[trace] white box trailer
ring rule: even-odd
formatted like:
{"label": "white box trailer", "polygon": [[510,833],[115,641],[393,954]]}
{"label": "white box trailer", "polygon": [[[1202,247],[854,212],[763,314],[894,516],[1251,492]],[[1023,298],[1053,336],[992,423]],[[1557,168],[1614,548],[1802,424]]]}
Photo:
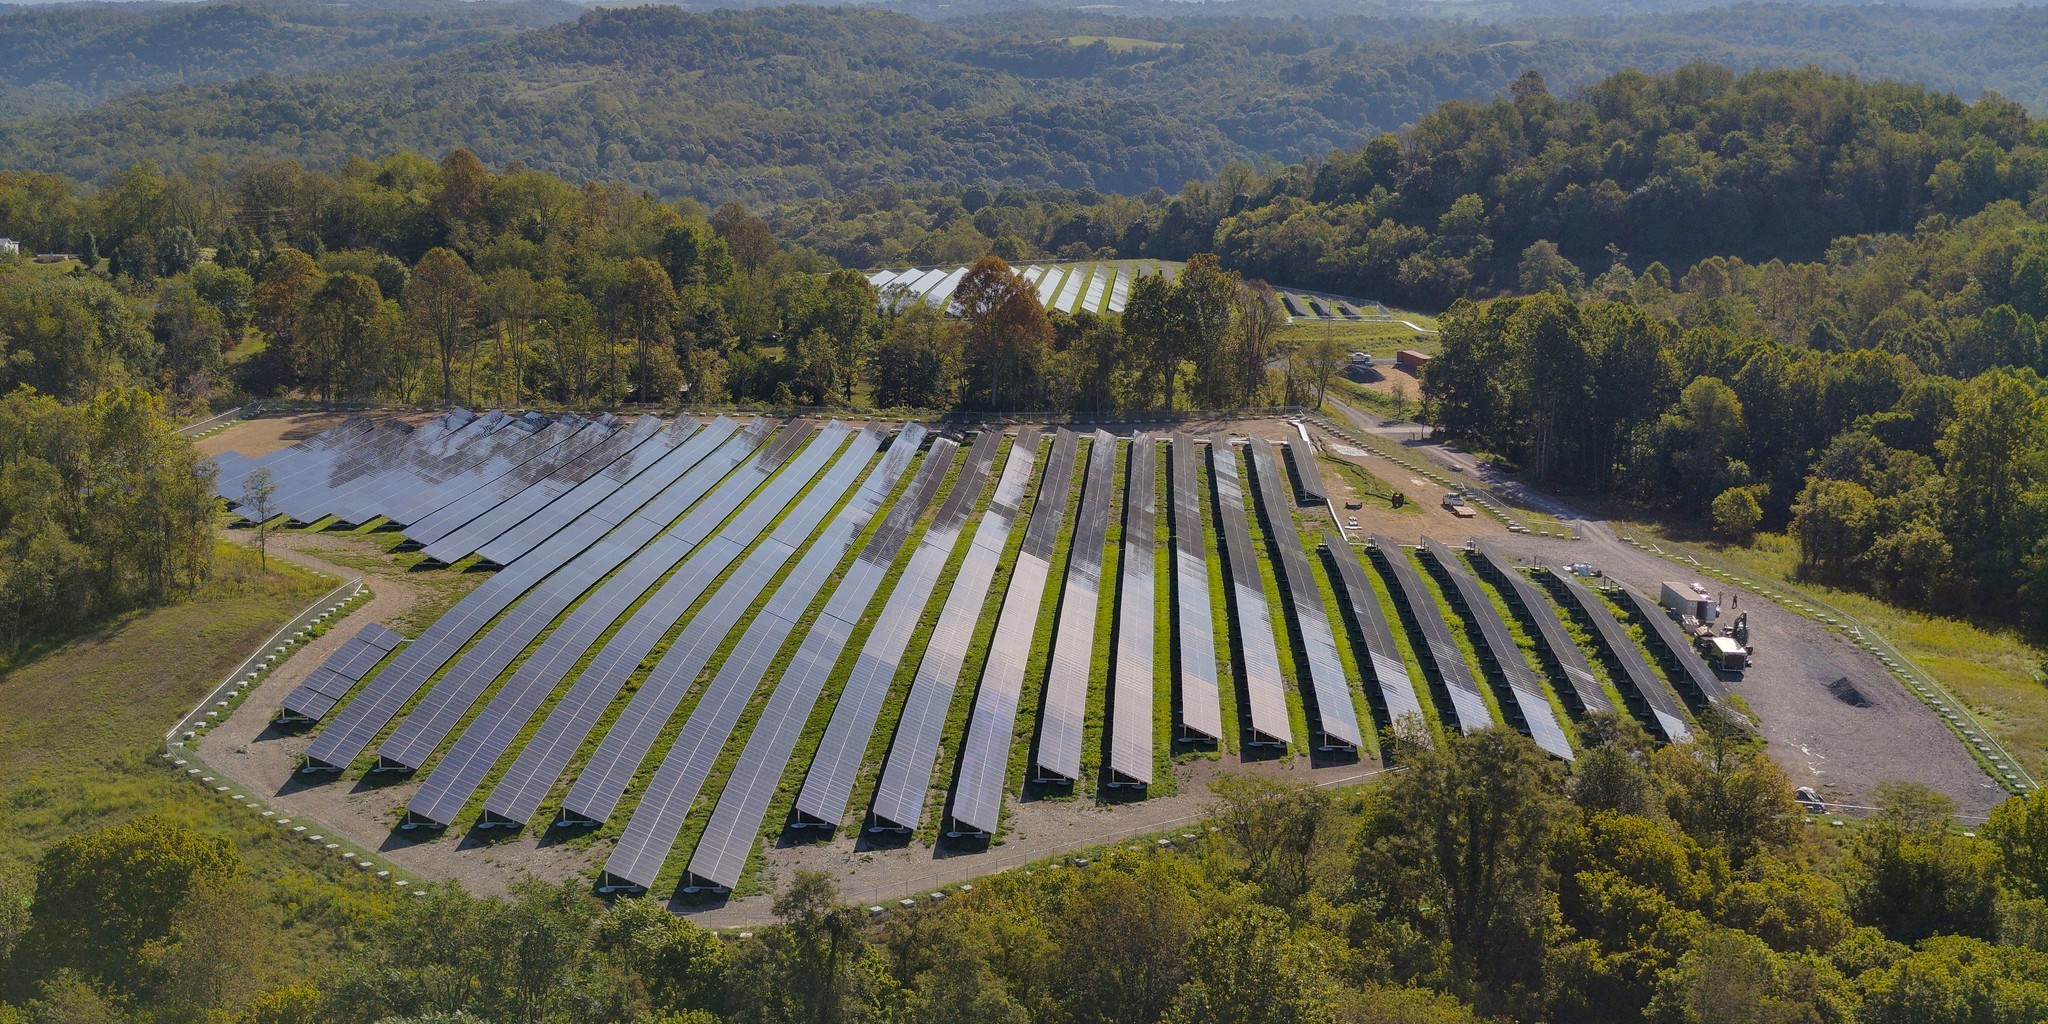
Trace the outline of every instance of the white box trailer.
{"label": "white box trailer", "polygon": [[1729,672],[1740,672],[1746,670],[1748,663],[1748,651],[1738,642],[1731,637],[1715,636],[1709,641],[1706,653],[1709,661],[1717,670]]}
{"label": "white box trailer", "polygon": [[1662,584],[1660,604],[1682,616],[1690,616],[1702,623],[1712,622],[1719,617],[1719,602],[1700,583],[1680,583],[1667,581]]}

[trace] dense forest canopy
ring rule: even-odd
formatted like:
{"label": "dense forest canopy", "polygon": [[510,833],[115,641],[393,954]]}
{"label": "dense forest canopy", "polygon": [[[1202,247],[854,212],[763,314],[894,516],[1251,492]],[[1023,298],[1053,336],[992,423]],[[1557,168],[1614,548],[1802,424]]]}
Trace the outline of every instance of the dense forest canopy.
{"label": "dense forest canopy", "polygon": [[[875,10],[803,7],[693,13],[669,7],[589,11],[576,21],[447,52],[320,73],[290,58],[248,78],[126,94],[86,111],[0,123],[9,165],[102,181],[144,157],[181,170],[212,154],[236,163],[274,154],[333,170],[352,156],[467,146],[492,166],[514,161],[579,180],[619,182],[703,200],[781,201],[885,184],[1087,189],[1133,194],[1213,176],[1232,160],[1317,158],[1417,120],[1448,99],[1481,100],[1504,93],[1524,70],[1541,68],[1558,96],[1626,66],[1664,72],[1703,57],[1736,66],[1818,64],[1878,76],[1925,76],[1972,99],[1985,88],[2039,100],[2044,79],[2027,46],[2044,27],[2039,11],[1969,11],[1939,23],[1916,10],[1858,12],[1838,28],[1797,5],[1748,9],[1696,31],[1675,20],[1472,26],[1427,19],[1356,16],[1320,20],[1120,19],[1093,12],[1036,11],[932,22]],[[164,83],[112,59],[86,69],[112,91]],[[212,78],[204,52],[177,70],[190,83]],[[1096,37],[1136,38],[1162,46],[1114,47]],[[260,30],[244,41],[253,52],[271,45]]]}

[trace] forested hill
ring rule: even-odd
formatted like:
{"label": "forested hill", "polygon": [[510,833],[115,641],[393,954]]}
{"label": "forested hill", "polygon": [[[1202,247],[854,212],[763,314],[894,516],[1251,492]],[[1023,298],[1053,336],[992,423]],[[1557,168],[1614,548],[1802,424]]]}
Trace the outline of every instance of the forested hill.
{"label": "forested hill", "polygon": [[140,90],[242,78],[259,72],[292,73],[326,70],[437,53],[571,20],[583,9],[562,0],[379,0],[373,3],[320,3],[307,0],[227,0],[209,3],[83,3],[7,10],[0,22],[0,117],[54,112],[88,105]]}
{"label": "forested hill", "polygon": [[[997,184],[1138,193],[1215,175],[1229,162],[1269,154],[1290,160],[1360,146],[1379,133],[1415,121],[1446,100],[1491,98],[1528,68],[1541,68],[1559,94],[1625,66],[1669,70],[1705,50],[1737,64],[1797,62],[1797,54],[1664,30],[1604,37],[1580,24],[1551,29],[1459,26],[1421,20],[1235,21],[1201,18],[1124,21],[1087,13],[1038,12],[938,24],[870,9],[789,7],[694,14],[673,8],[590,11],[577,21],[443,54],[308,76],[266,75],[129,96],[81,113],[19,121],[0,128],[10,165],[100,181],[146,157],[174,169],[211,154],[236,162],[271,154],[336,168],[349,157],[467,146],[492,166],[518,162],[569,177],[646,186],[661,195],[756,201],[816,196],[880,183]],[[1981,37],[1988,15],[1957,18],[1953,39]],[[1134,35],[1156,45],[1088,43],[1092,37]],[[1928,32],[1922,41],[1939,51],[1951,38]]]}

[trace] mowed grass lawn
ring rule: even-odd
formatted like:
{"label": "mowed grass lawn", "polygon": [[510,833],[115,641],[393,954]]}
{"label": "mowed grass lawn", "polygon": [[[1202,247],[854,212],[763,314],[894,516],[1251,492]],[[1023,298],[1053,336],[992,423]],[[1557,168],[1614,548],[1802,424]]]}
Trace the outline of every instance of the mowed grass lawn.
{"label": "mowed grass lawn", "polygon": [[[1789,582],[1800,590],[1829,603],[1873,629],[1967,705],[1990,733],[2040,781],[2048,781],[2048,688],[2037,675],[2048,662],[2048,651],[2031,645],[2015,631],[1995,629],[1898,607],[1869,596],[1796,579],[1798,548],[1792,539],[1780,534],[1764,534],[1748,547],[1701,544],[1715,555],[1750,573]],[[1654,534],[1656,529],[1632,524],[1630,528]]]}
{"label": "mowed grass lawn", "polygon": [[223,571],[192,595],[168,607],[124,614],[61,646],[26,658],[0,675],[0,792],[10,820],[0,844],[0,863],[30,861],[42,846],[83,830],[143,813],[167,813],[182,819],[204,818],[209,812],[197,787],[181,783],[154,763],[165,731],[258,644],[335,582],[293,569],[265,573],[255,568],[253,556],[223,547],[217,555]]}

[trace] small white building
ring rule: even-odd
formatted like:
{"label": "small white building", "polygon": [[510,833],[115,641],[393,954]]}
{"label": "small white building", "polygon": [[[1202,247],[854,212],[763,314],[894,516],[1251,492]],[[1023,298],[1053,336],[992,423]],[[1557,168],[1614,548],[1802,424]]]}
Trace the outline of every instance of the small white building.
{"label": "small white building", "polygon": [[0,237],[0,254],[9,255],[18,255],[21,250],[20,243],[16,240],[9,238]]}

